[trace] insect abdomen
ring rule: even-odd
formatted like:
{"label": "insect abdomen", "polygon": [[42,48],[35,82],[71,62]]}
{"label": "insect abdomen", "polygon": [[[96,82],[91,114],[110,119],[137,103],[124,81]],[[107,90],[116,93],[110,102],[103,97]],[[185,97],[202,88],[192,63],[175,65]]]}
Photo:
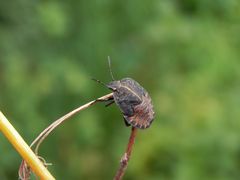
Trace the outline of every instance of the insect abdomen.
{"label": "insect abdomen", "polygon": [[142,103],[133,107],[134,111],[134,112],[133,116],[128,116],[124,117],[128,123],[135,127],[143,129],[148,128],[151,124],[154,118],[154,114],[153,107],[151,101],[152,100],[147,97],[149,97],[148,94],[145,98],[144,96],[143,99]]}

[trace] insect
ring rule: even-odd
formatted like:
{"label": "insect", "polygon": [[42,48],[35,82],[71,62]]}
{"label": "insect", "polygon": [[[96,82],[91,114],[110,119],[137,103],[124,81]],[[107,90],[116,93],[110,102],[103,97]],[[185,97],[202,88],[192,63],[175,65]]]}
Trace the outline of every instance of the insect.
{"label": "insect", "polygon": [[131,78],[124,78],[120,80],[115,80],[112,72],[110,58],[108,58],[109,66],[110,73],[112,78],[112,81],[107,84],[102,83],[101,81],[94,79],[95,80],[110,89],[113,93],[113,100],[112,98],[106,106],[110,105],[115,102],[120,109],[123,115],[124,119],[125,122],[127,126],[132,126],[137,128],[144,129],[149,127],[153,121],[154,117],[154,112],[151,98],[145,89],[137,82]]}

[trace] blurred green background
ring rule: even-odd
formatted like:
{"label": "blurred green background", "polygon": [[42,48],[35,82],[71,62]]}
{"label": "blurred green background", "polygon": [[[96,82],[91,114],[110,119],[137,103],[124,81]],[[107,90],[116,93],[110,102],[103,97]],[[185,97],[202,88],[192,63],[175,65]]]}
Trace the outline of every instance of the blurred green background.
{"label": "blurred green background", "polygon": [[[111,80],[108,69],[107,56],[111,57],[115,78],[131,77],[135,79],[147,89],[152,98],[156,113],[155,121],[149,129],[139,131],[131,160],[124,179],[157,180],[234,180],[240,179],[240,70],[240,2],[236,0],[179,0],[113,1],[109,0],[95,1],[57,1],[51,0],[37,1],[17,0],[13,2],[0,0],[0,109],[29,144],[43,129],[56,119],[73,109],[93,99],[109,93],[108,89],[90,80],[92,76],[107,83]],[[119,161],[125,149],[131,128],[125,128],[122,116],[116,105],[105,108],[103,104],[97,104],[76,116],[55,130],[41,146],[40,153],[47,161],[54,164],[49,169],[57,179],[112,179],[119,165]],[[21,158],[12,147],[2,134],[0,134],[0,176],[2,180],[17,179],[17,173]]]}

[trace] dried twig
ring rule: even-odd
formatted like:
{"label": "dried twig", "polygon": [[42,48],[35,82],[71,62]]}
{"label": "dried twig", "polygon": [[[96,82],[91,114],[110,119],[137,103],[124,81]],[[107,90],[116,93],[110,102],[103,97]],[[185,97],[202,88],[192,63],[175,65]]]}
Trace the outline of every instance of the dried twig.
{"label": "dried twig", "polygon": [[[35,154],[38,155],[38,153],[39,147],[46,137],[57,127],[66,120],[82,110],[83,110],[93,105],[98,102],[113,100],[113,93],[111,93],[97,99],[83,105],[72,111],[60,118],[55,121],[50,125],[43,131],[39,134],[37,138],[31,143],[30,147],[33,147],[36,143]],[[19,178],[23,180],[25,180],[29,179],[30,175],[30,170],[25,161],[23,160],[21,163],[19,170]]]}
{"label": "dried twig", "polygon": [[135,139],[137,131],[138,130],[134,127],[132,127],[131,133],[127,147],[126,151],[122,157],[120,162],[120,166],[115,176],[114,180],[121,180],[124,174],[128,164],[131,154]]}

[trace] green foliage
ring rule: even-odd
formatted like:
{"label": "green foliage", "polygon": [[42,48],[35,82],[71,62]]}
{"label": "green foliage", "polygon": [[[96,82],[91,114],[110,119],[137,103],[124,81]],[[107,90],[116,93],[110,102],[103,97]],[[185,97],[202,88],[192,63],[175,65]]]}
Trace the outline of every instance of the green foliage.
{"label": "green foliage", "polygon": [[[160,179],[193,180],[234,180],[240,178],[240,146],[239,142],[240,120],[240,92],[240,33],[240,3],[236,0],[219,0],[215,1],[203,0],[183,0],[117,1],[50,1],[18,1],[12,2],[0,1],[0,109],[10,120],[23,137],[29,143],[47,126],[53,121],[74,108],[102,95],[110,92],[89,79],[94,77],[105,82],[110,81],[107,63],[107,55],[111,56],[115,78],[131,77],[135,79],[147,89],[151,95],[155,106],[156,118],[151,127],[143,131],[139,131],[133,153],[125,179],[140,179],[155,180]],[[47,161],[55,164],[49,168],[57,179],[112,179],[118,167],[120,158],[125,149],[130,129],[125,127],[121,114],[115,105],[106,108],[100,104],[86,110],[59,127],[42,145],[40,152]],[[1,134],[0,139],[1,160],[0,165],[0,179],[16,179],[21,158]]]}

